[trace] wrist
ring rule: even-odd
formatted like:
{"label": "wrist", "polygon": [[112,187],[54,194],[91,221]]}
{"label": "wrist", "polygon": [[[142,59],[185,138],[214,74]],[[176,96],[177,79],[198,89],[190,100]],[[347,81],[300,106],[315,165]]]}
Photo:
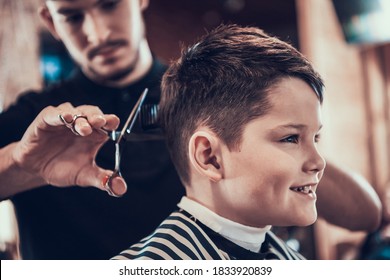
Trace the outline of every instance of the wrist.
{"label": "wrist", "polygon": [[40,186],[45,185],[45,181],[36,173],[30,172],[24,168],[20,163],[15,156],[17,147],[17,143],[12,143],[0,149],[0,158],[2,159],[0,163],[0,176],[2,179],[2,183],[0,186],[0,198],[4,198],[9,197],[20,192]]}

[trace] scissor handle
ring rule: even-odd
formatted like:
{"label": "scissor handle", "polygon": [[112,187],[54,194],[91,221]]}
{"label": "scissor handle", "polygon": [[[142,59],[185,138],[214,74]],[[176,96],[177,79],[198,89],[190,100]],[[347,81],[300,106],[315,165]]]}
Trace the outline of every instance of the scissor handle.
{"label": "scissor handle", "polygon": [[114,192],[111,185],[112,185],[112,180],[117,177],[121,177],[119,170],[118,172],[114,172],[110,175],[106,175],[102,180],[103,186],[109,195],[115,197],[120,197],[123,195],[119,195]]}

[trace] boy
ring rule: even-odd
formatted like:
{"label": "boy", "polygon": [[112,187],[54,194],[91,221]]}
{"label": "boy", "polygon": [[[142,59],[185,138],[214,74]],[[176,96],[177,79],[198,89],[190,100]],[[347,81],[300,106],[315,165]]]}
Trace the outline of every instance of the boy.
{"label": "boy", "polygon": [[[143,126],[137,121],[133,130],[134,134],[123,144],[121,173],[124,179],[118,177],[110,182],[115,195],[124,195],[119,199],[113,199],[104,192],[104,179],[113,173],[115,147],[111,141],[103,145],[106,140],[100,133],[93,133],[94,128],[114,129],[119,123],[123,124],[145,88],[150,89],[145,102],[146,108],[153,108],[160,101],[160,81],[167,67],[153,56],[146,37],[143,13],[148,7],[149,0],[79,0],[65,1],[43,0],[39,15],[52,35],[63,43],[77,65],[77,69],[71,77],[65,81],[37,92],[29,91],[21,96],[16,103],[0,114],[0,129],[7,132],[0,136],[0,200],[11,198],[17,214],[21,258],[26,259],[108,259],[131,243],[137,242],[158,226],[164,218],[175,209],[177,203],[184,194],[184,190],[167,150],[164,139],[146,139],[143,134]],[[374,230],[379,223],[380,209],[375,191],[368,183],[358,181],[354,175],[328,163],[322,182],[324,191],[317,203],[319,212],[328,222],[353,230]],[[59,115],[64,116],[68,125],[59,120]],[[73,135],[69,121],[79,135]],[[80,115],[87,118],[79,118],[73,123],[73,117]]]}
{"label": "boy", "polygon": [[234,25],[218,27],[183,53],[180,59],[172,64],[164,76],[162,85],[161,120],[172,159],[186,190],[186,195],[178,205],[179,209],[171,214],[153,233],[114,258],[119,259],[304,259],[301,255],[288,247],[270,231],[271,226],[306,226],[314,223],[317,217],[316,206],[316,189],[325,167],[325,162],[316,149],[321,127],[321,110],[323,82],[307,60],[292,46],[268,35],[256,28],[244,28]]}

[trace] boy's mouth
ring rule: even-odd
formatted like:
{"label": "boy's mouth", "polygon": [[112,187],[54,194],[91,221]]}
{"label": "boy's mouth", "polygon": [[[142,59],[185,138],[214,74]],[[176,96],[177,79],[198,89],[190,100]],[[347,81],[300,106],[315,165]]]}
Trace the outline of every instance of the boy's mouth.
{"label": "boy's mouth", "polygon": [[294,187],[290,187],[290,190],[301,193],[306,194],[315,194],[315,191],[314,191],[312,186],[310,185],[305,185],[307,186]]}

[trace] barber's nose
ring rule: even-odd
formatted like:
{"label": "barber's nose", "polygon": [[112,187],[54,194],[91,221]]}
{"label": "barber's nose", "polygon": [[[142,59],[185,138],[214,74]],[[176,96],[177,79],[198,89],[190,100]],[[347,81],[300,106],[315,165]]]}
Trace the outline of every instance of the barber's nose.
{"label": "barber's nose", "polygon": [[318,150],[316,146],[314,146],[309,150],[307,155],[307,159],[304,164],[303,168],[305,172],[317,173],[322,172],[325,168],[326,164],[325,160],[321,155]]}
{"label": "barber's nose", "polygon": [[109,37],[110,33],[110,31],[109,27],[107,23],[103,18],[99,18],[98,16],[88,15],[85,19],[83,27],[85,33],[87,37],[88,42],[95,45],[105,41]]}

